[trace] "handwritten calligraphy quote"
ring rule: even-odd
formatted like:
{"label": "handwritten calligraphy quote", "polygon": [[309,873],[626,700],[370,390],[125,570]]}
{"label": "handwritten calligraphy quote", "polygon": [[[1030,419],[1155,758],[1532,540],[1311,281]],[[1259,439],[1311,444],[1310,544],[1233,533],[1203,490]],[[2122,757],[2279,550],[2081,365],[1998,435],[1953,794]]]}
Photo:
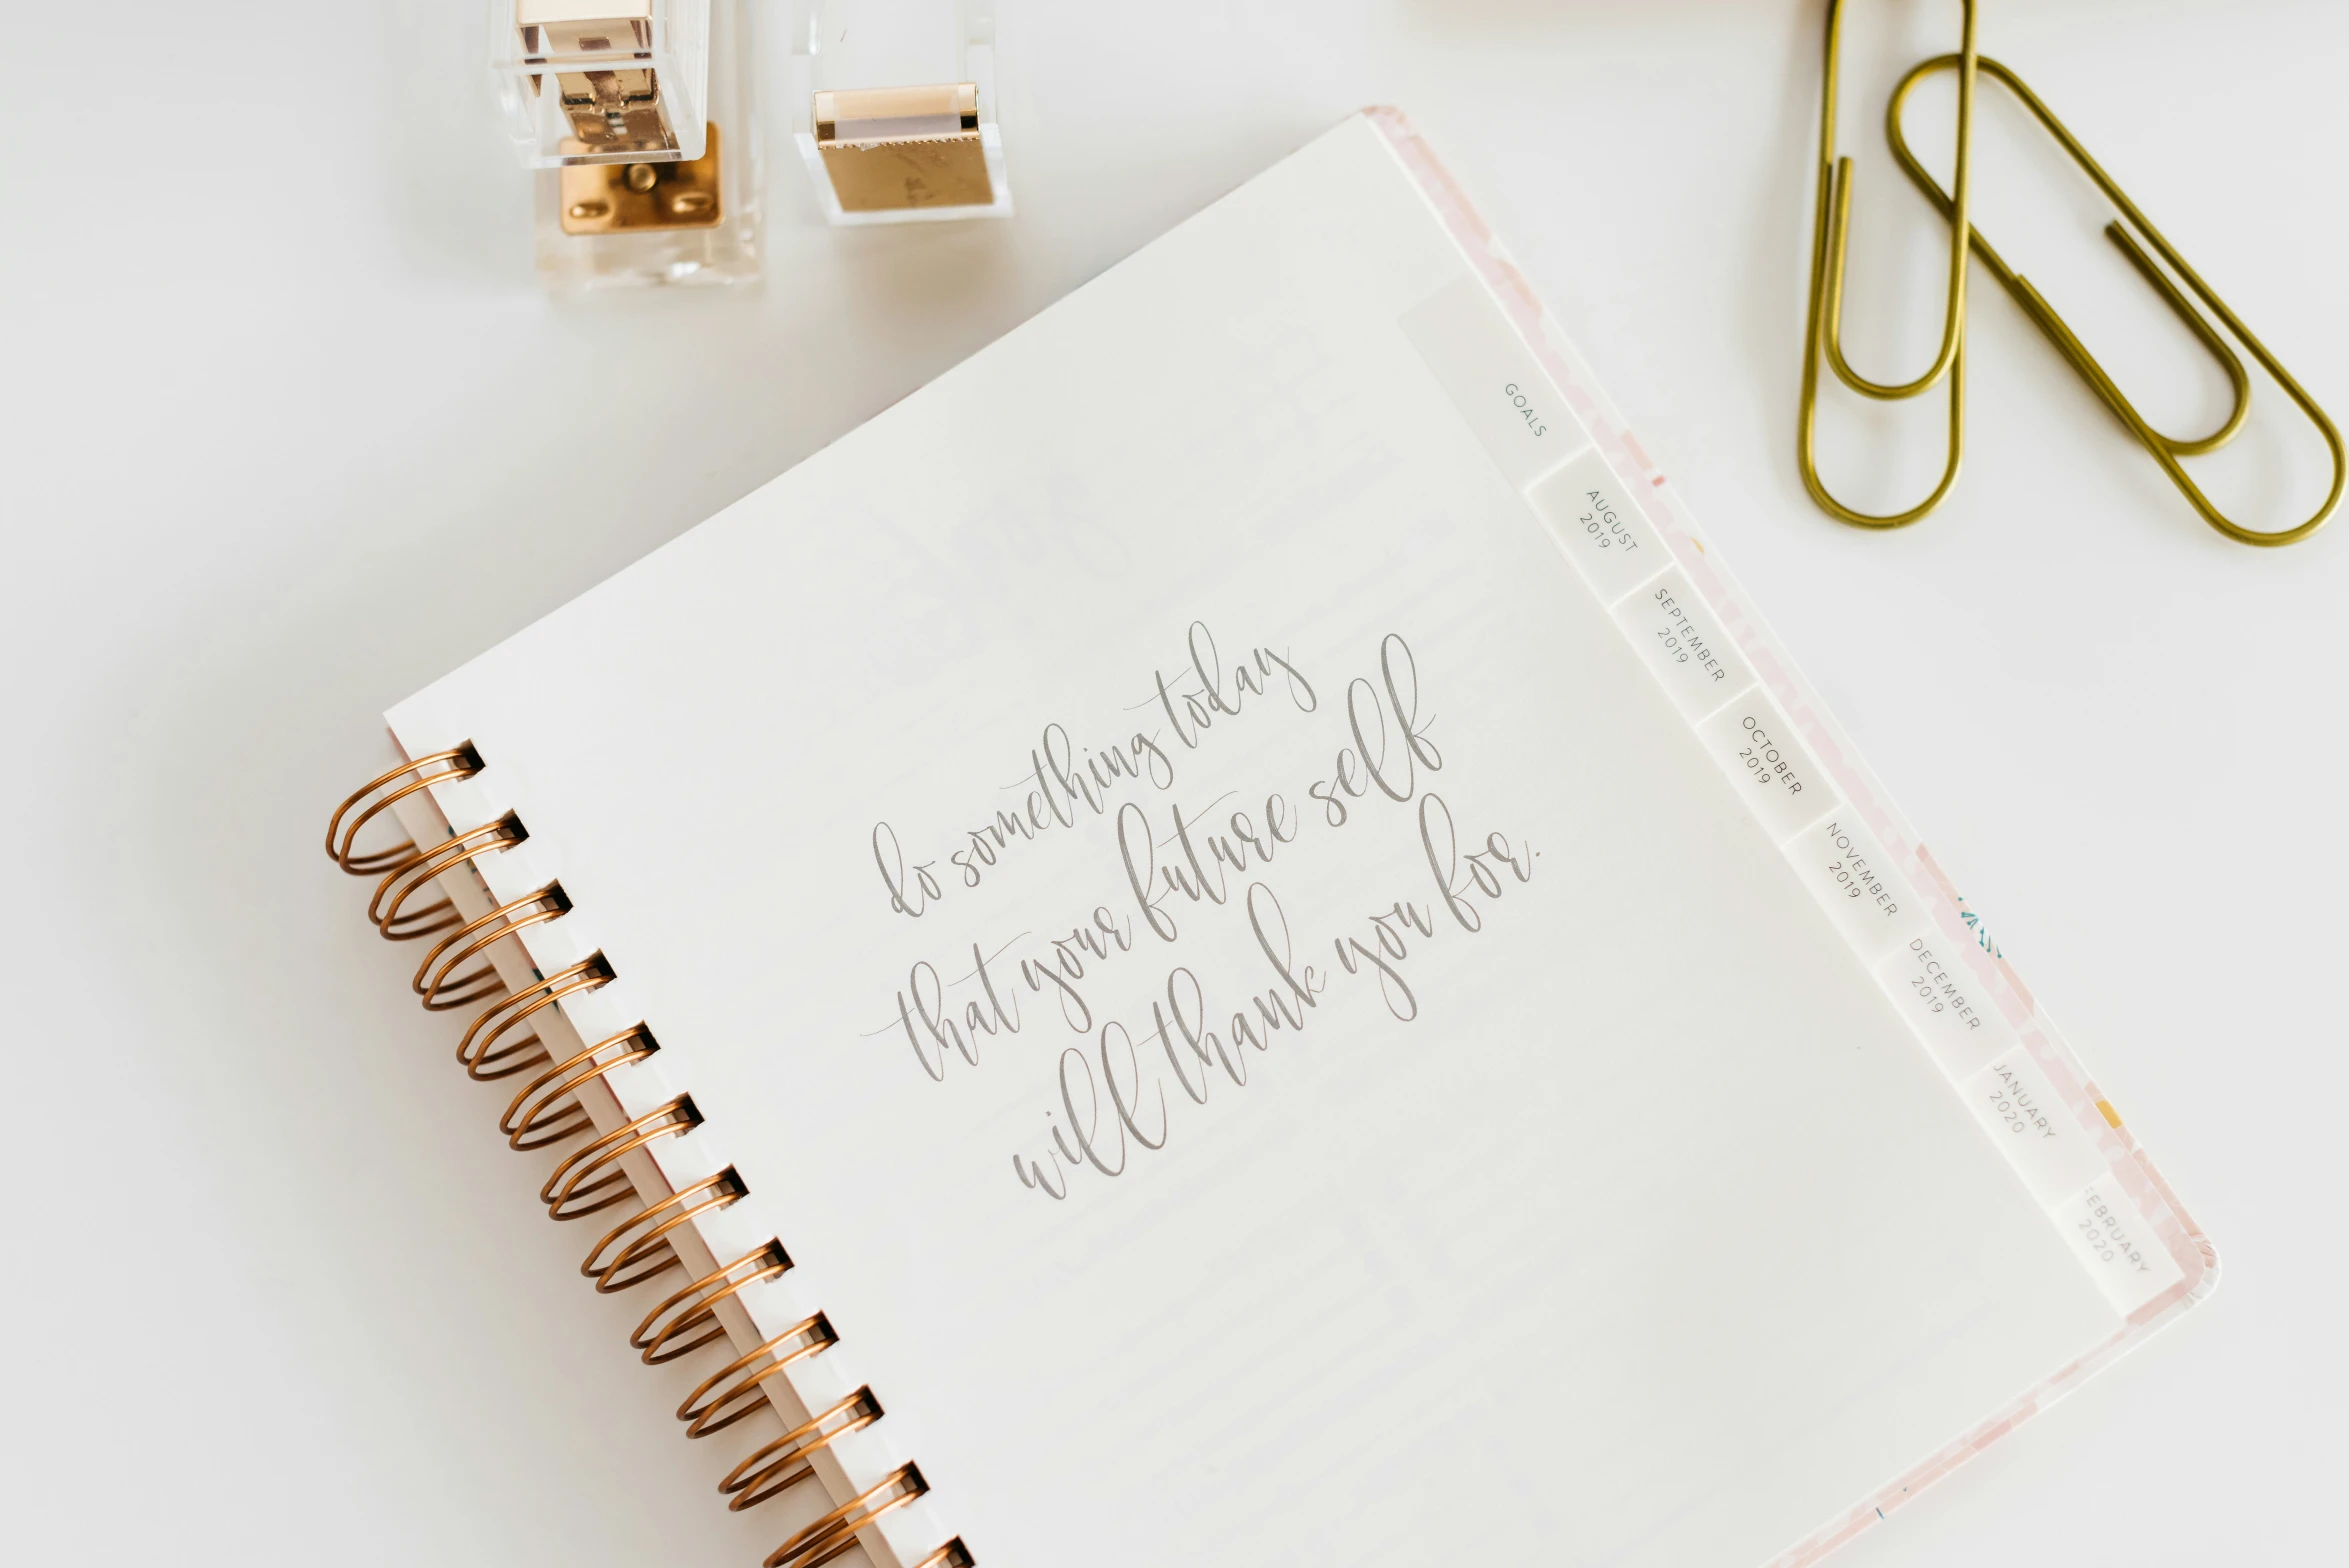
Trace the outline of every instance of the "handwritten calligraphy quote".
{"label": "handwritten calligraphy quote", "polygon": [[[1176,673],[1152,670],[1148,726],[1105,748],[1078,748],[1059,722],[1044,726],[1011,805],[993,807],[943,853],[910,855],[890,822],[875,823],[870,845],[887,909],[917,923],[944,904],[961,905],[1044,840],[1084,837],[1100,843],[1107,895],[1072,914],[1062,934],[1023,933],[995,947],[973,941],[967,971],[948,979],[927,956],[910,962],[882,1036],[900,1041],[929,1082],[980,1066],[986,1045],[1039,1033],[1061,1044],[1046,1096],[1046,1134],[1010,1158],[1022,1186],[1058,1201],[1088,1172],[1113,1179],[1175,1136],[1182,1101],[1196,1107],[1249,1083],[1250,1057],[1310,1028],[1341,985],[1370,986],[1393,1018],[1411,1023],[1421,1010],[1407,967],[1426,942],[1477,935],[1508,888],[1532,881],[1537,852],[1499,831],[1464,835],[1432,781],[1445,770],[1415,653],[1402,634],[1389,634],[1331,702],[1291,656],[1257,645],[1227,666],[1207,625],[1193,623]],[[1299,938],[1273,885],[1283,856],[1302,835],[1345,834],[1372,847],[1357,824],[1379,813],[1407,813],[1414,840],[1401,895],[1334,933]],[[1329,763],[1312,777],[1271,781],[1263,796],[1233,790],[1188,809],[1178,792],[1195,758],[1244,725],[1319,724],[1334,740]],[[1185,936],[1215,919],[1243,922],[1258,966],[1251,977],[1205,982],[1186,961]],[[1101,981],[1148,965],[1147,1016],[1107,1017]]]}

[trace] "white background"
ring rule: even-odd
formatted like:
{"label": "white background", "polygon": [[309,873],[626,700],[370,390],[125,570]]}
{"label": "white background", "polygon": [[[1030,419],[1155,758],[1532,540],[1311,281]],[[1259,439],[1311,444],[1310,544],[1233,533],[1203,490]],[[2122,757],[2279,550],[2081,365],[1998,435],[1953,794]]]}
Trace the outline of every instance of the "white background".
{"label": "white background", "polygon": [[[636,1365],[621,1341],[643,1303],[596,1298],[573,1270],[590,1237],[547,1224],[530,1198],[544,1163],[508,1154],[490,1129],[502,1100],[456,1070],[447,1019],[426,1018],[315,841],[332,800],[380,764],[379,710],[831,440],[1366,101],[1404,106],[1503,235],[1808,671],[2221,1249],[2227,1282],[2208,1306],[1929,1493],[1837,1560],[1860,1566],[2316,1561],[2336,1547],[2326,1499],[2348,1458],[2336,1119],[2344,1066],[2343,636],[2349,525],[2276,553],[2211,534],[1976,268],[1968,472],[1951,504],[1909,532],[1867,536],[1829,524],[1804,498],[1791,455],[1813,177],[1820,5],[1704,0],[1141,6],[1002,0],[1003,123],[1020,213],[1008,223],[828,231],[779,143],[765,289],[549,305],[530,276],[527,190],[488,118],[473,1],[51,7],[5,5],[16,149],[0,174],[0,647],[5,650],[5,1079],[16,1205],[1,1284],[0,1489],[11,1557],[43,1562],[749,1564],[780,1534],[711,1491],[729,1456],[675,1438],[677,1380]],[[2321,3],[2044,0],[1985,9],[1982,46],[2027,76],[2319,400],[2349,414],[2349,320],[2339,307],[2349,10]],[[2222,382],[2094,234],[2098,210],[1985,86],[1976,215],[2169,430],[2196,434],[2222,411]],[[1861,160],[1850,341],[1863,369],[1906,377],[1929,351],[1940,300],[1934,226],[1884,156],[1877,116],[1901,65],[1954,39],[1954,4],[1856,5],[1843,144]],[[2303,515],[2323,486],[2314,439],[2266,384],[2214,487],[2255,516]],[[1930,477],[1938,415],[1916,405],[1827,430],[1838,482],[1879,503]],[[1916,135],[1946,144],[1947,95],[1925,92]]]}

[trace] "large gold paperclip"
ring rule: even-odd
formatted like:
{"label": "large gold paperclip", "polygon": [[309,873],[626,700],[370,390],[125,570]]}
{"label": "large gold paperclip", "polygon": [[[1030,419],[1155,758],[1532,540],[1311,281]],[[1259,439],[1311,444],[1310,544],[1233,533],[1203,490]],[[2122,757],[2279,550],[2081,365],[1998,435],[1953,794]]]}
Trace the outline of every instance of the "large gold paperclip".
{"label": "large gold paperclip", "polygon": [[[1818,505],[1841,521],[1860,527],[1887,529],[1906,525],[1934,510],[1953,486],[1962,463],[1964,440],[1964,347],[1968,237],[1969,159],[1976,52],[1976,0],[1963,0],[1961,50],[1953,59],[1960,65],[1954,202],[1944,204],[1951,215],[1951,242],[1943,338],[1937,355],[1922,375],[1902,384],[1879,383],[1857,374],[1846,359],[1841,342],[1841,315],[1852,184],[1852,161],[1835,153],[1842,0],[1829,0],[1826,20],[1817,202],[1798,432],[1798,463],[1805,486]],[[1881,515],[1858,512],[1831,495],[1818,473],[1815,454],[1815,427],[1822,357],[1845,385],[1868,397],[1886,401],[1914,398],[1948,377],[1948,454],[1943,477],[1923,501],[1904,511]]]}
{"label": "large gold paperclip", "polygon": [[[1954,234],[1969,235],[1972,249],[2048,339],[2159,464],[2208,525],[2230,539],[2257,546],[2283,546],[2303,539],[2323,525],[2340,502],[2349,470],[2341,437],[2331,420],[2258,339],[2196,273],[2043,102],[2012,71],[1994,59],[1944,55],[1921,62],[1898,84],[1887,109],[1887,133],[1896,157],[1916,185],[1952,221]],[[1926,76],[1951,67],[1988,74],[2007,88],[2031,113],[2122,215],[2103,231],[2220,362],[2233,387],[2234,407],[2226,421],[2209,436],[2190,440],[2170,438],[2153,429],[2032,283],[2007,265],[1983,235],[1966,223],[1964,147],[1961,141],[1955,200],[1941,189],[1909,148],[1902,127],[1902,109],[1909,92]],[[2315,425],[2329,448],[2334,472],[2326,498],[2313,515],[2295,527],[2275,532],[2246,529],[2221,513],[2186,472],[2180,459],[2213,451],[2235,436],[2248,410],[2251,384],[2240,359],[2146,251],[2148,244],[2212,314],[2216,316]]]}

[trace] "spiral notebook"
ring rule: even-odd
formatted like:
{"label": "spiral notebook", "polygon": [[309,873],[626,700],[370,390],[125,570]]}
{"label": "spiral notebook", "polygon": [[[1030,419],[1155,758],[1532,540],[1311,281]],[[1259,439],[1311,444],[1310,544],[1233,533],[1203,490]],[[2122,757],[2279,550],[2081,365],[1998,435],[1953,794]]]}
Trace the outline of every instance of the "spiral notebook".
{"label": "spiral notebook", "polygon": [[578,1223],[587,1277],[644,1302],[633,1349],[677,1378],[683,1436],[709,1441],[722,1500],[775,1518],[774,1568],[863,1554],[881,1568],[1512,1562],[1739,1567],[1815,1561],[2211,1290],[2216,1255],[1770,633],[1496,242],[1401,117],[1378,110],[1350,120],[835,445],[390,712],[401,764],[347,801],[328,837],[480,1077],[553,1217]]}

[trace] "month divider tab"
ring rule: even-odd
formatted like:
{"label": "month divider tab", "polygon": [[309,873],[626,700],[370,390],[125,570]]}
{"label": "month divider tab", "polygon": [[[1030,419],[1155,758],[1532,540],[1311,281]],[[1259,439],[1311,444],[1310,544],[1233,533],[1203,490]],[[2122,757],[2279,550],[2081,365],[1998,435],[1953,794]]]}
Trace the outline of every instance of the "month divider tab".
{"label": "month divider tab", "polygon": [[1797,736],[1793,724],[1759,685],[1746,691],[1697,728],[1700,737],[1737,786],[1739,798],[1780,846],[1840,803],[1821,769]]}
{"label": "month divider tab", "polygon": [[1877,970],[1879,980],[1948,1075],[1962,1083],[2019,1043],[2019,1037],[1990,1000],[1986,987],[1965,959],[1963,945],[1920,922]]}
{"label": "month divider tab", "polygon": [[1613,614],[1682,713],[1690,721],[1702,720],[1755,683],[1754,673],[1701,599],[1677,569],[1666,571],[1619,601]]}
{"label": "month divider tab", "polygon": [[1612,606],[1671,564],[1670,551],[1640,512],[1603,457],[1594,448],[1533,486],[1527,500],[1557,543],[1605,605]]}
{"label": "month divider tab", "polygon": [[2066,1107],[2025,1045],[2018,1045],[1963,1085],[1970,1106],[2043,1205],[2056,1207],[2108,1172],[2107,1163],[2076,1116]]}
{"label": "month divider tab", "polygon": [[1921,927],[1923,902],[1906,877],[1895,867],[1892,857],[1856,811],[1847,806],[1811,825],[1783,847],[1804,881],[1863,960],[1875,964]]}
{"label": "month divider tab", "polygon": [[2075,1198],[2055,1211],[2055,1218],[2114,1307],[2125,1314],[2133,1312],[2183,1278],[2183,1270],[2115,1178],[2109,1175],[2091,1184]]}
{"label": "month divider tab", "polygon": [[1480,283],[1463,278],[1404,313],[1398,323],[1495,465],[1574,567],[1731,783],[1739,800],[1787,861],[2041,1207],[2048,1212],[2118,1310],[2130,1313],[2184,1276],[2118,1185],[2092,1131],[2063,1103],[2017,1031],[1999,1011],[1968,944],[1936,928],[1918,883],[1831,780],[1712,606],[1560,396],[1528,346]]}

